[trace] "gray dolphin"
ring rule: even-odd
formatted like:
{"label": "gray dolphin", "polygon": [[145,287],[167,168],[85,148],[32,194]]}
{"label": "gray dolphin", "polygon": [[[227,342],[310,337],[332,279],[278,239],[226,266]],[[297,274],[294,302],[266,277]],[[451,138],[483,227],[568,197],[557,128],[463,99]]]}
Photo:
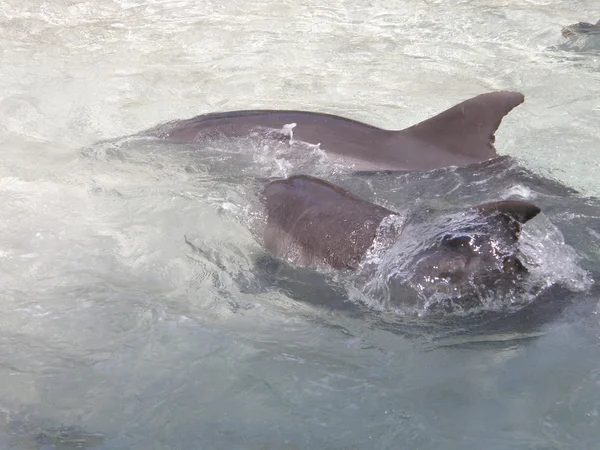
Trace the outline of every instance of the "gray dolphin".
{"label": "gray dolphin", "polygon": [[595,24],[585,22],[581,22],[567,26],[568,27],[563,28],[562,33],[563,37],[572,37],[576,35],[581,35],[600,34],[600,20]]}
{"label": "gray dolphin", "polygon": [[319,144],[332,160],[354,167],[356,171],[379,170],[428,170],[450,166],[464,166],[490,159],[497,156],[494,146],[494,134],[506,114],[524,101],[524,96],[518,92],[500,91],[480,95],[465,101],[429,119],[403,130],[398,131],[386,130],[343,117],[315,112],[266,110],[237,111],[202,115],[186,120],[167,123],[147,131],[146,133],[179,143],[199,142],[216,137],[243,137],[260,130],[266,131],[268,136],[277,136],[276,130],[291,130],[295,139],[311,144]]}
{"label": "gray dolphin", "polygon": [[[540,213],[540,208],[532,204],[519,201],[504,201],[482,204],[463,211],[450,220],[451,215],[437,221],[428,216],[417,218],[405,218],[394,226],[394,218],[403,217],[399,213],[359,198],[342,188],[313,177],[298,175],[282,180],[273,181],[265,187],[263,199],[267,214],[267,223],[264,234],[264,246],[271,254],[303,267],[327,267],[353,270],[364,269],[368,254],[376,250],[381,252],[377,257],[378,261],[393,259],[391,264],[397,267],[404,265],[411,275],[399,281],[392,276],[387,279],[391,290],[395,282],[408,282],[427,295],[443,290],[447,292],[481,285],[498,287],[498,282],[507,281],[511,283],[527,271],[519,259],[518,240],[522,225]],[[408,223],[418,230],[420,226],[434,230],[428,233],[405,232]],[[409,258],[411,261],[394,261],[394,258]],[[404,247],[411,247],[411,252],[402,251]],[[392,254],[385,255],[391,248]],[[393,224],[386,228],[383,224]]]}

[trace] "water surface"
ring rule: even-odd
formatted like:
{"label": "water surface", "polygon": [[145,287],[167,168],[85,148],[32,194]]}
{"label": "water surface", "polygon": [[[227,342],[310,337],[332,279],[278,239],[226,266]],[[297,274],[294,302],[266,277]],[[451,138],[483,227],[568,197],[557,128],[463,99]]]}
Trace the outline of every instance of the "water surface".
{"label": "water surface", "polygon": [[[507,88],[525,93],[527,102],[507,115],[497,135],[498,153],[515,157],[529,170],[580,191],[579,197],[520,174],[516,166],[481,174],[479,179],[455,173],[416,175],[410,179],[346,181],[348,187],[389,206],[427,191],[428,183],[444,179],[450,196],[428,196],[429,201],[458,203],[505,195],[539,202],[545,213],[529,233],[558,230],[550,239],[574,251],[573,263],[593,278],[600,261],[599,205],[585,196],[599,195],[598,166],[600,75],[599,40],[561,37],[561,27],[579,21],[597,21],[597,3],[592,1],[327,2],[65,1],[46,2],[6,0],[0,4],[0,199],[0,290],[3,309],[0,324],[0,442],[4,448],[248,448],[593,449],[599,440],[600,357],[594,287],[587,287],[572,296],[572,304],[531,330],[529,318],[497,323],[475,334],[456,334],[426,322],[407,323],[298,300],[335,298],[327,282],[268,286],[254,265],[262,249],[251,225],[256,210],[248,196],[253,175],[286,175],[295,170],[258,151],[248,160],[239,157],[239,147],[220,147],[199,157],[192,149],[133,139],[97,142],[133,134],[161,122],[213,111],[256,108],[296,108],[340,114],[386,128],[405,128],[473,95]],[[305,166],[342,183],[346,178],[306,160]]]}

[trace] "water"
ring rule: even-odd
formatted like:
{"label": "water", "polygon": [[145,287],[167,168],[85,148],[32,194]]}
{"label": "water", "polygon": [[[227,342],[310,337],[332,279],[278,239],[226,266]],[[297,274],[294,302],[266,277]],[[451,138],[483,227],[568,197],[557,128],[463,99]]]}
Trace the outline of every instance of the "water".
{"label": "water", "polygon": [[[0,320],[0,447],[13,449],[87,448],[384,448],[513,449],[596,448],[599,438],[600,375],[596,295],[591,287],[574,294],[574,304],[530,330],[531,315],[484,323],[476,335],[451,332],[469,327],[394,321],[385,316],[318,305],[338,295],[331,282],[292,270],[290,281],[269,289],[253,265],[261,250],[253,229],[252,175],[286,174],[292,169],[259,152],[246,161],[231,147],[199,158],[193,150],[134,139],[95,144],[99,141],[132,134],[168,120],[219,110],[259,108],[298,108],[335,113],[389,128],[403,128],[478,93],[500,89],[522,90],[527,100],[504,120],[496,139],[499,152],[518,158],[527,168],[593,196],[600,193],[598,177],[600,43],[595,37],[563,39],[561,26],[598,19],[597,1],[334,2],[322,2],[60,1],[46,2],[6,0],[0,4],[0,196],[4,208],[0,219],[0,288],[3,310]],[[484,169],[482,175],[422,174],[398,180],[348,180],[334,168],[324,174],[392,207],[396,192],[413,199],[443,177],[450,197],[431,193],[427,201],[457,203],[495,197],[499,192],[539,202],[546,217],[528,231],[534,237],[546,232],[556,251],[563,239],[576,255],[573,263],[593,276],[600,263],[598,203],[536,181],[509,164],[498,180]],[[556,262],[552,274],[565,274]]]}

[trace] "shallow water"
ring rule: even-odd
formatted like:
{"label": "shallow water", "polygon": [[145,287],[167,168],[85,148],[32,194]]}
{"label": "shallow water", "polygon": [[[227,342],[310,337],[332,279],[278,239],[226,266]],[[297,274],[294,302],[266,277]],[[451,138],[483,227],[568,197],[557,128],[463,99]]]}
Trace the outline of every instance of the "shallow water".
{"label": "shallow water", "polygon": [[[161,122],[219,110],[259,108],[299,108],[336,113],[384,127],[403,129],[475,94],[505,88],[524,92],[527,101],[504,118],[496,142],[499,153],[517,157],[526,168],[583,192],[578,196],[509,165],[468,175],[456,170],[387,179],[349,179],[341,172],[305,159],[303,165],[393,208],[401,199],[419,197],[433,183],[449,195],[432,192],[421,201],[457,204],[495,199],[499,193],[540,203],[545,215],[529,229],[530,235],[560,230],[549,238],[558,245],[562,237],[576,255],[574,263],[593,278],[600,265],[599,203],[583,196],[600,195],[597,175],[600,108],[600,41],[562,38],[560,27],[581,21],[597,21],[595,1],[347,2],[316,2],[66,1],[44,2],[6,0],[0,4],[0,141],[1,145],[0,290],[3,308],[0,324],[0,443],[3,448],[306,448],[593,449],[599,440],[600,366],[595,288],[576,293],[567,307],[536,324],[535,312],[485,323],[477,333],[457,333],[470,325],[394,321],[383,315],[318,305],[340,295],[331,281],[292,270],[290,283],[268,286],[254,265],[261,248],[252,226],[257,214],[251,195],[253,176],[287,175],[295,169],[259,152],[242,158],[235,146],[198,156],[197,149],[137,139],[96,142],[136,133]],[[563,273],[558,260],[552,273]]]}

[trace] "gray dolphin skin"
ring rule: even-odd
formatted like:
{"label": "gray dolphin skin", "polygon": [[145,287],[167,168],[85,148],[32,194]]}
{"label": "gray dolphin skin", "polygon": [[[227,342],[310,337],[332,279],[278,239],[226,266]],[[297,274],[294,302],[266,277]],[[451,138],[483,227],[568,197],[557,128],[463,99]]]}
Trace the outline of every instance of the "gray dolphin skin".
{"label": "gray dolphin skin", "polygon": [[318,144],[334,162],[341,163],[358,171],[381,170],[393,170],[404,171],[427,170],[451,166],[465,166],[490,159],[498,156],[494,147],[494,135],[504,116],[524,101],[524,96],[519,92],[500,91],[479,95],[452,107],[429,119],[403,130],[395,131],[383,129],[339,116],[313,112],[266,110],[238,111],[201,115],[188,120],[165,123],[145,133],[168,140],[183,143],[200,142],[217,137],[243,137],[260,130],[272,132],[294,124],[293,138],[310,144]]}
{"label": "gray dolphin skin", "polygon": [[581,22],[567,26],[568,27],[563,28],[562,33],[564,37],[572,37],[577,35],[581,35],[600,34],[600,20],[595,24],[585,22]]}
{"label": "gray dolphin skin", "polygon": [[373,244],[379,225],[384,218],[396,213],[388,209],[360,199],[344,189],[317,178],[301,175],[269,183],[265,189],[264,196],[267,215],[267,226],[265,230],[264,243],[266,249],[275,256],[289,260],[298,265],[308,267],[329,266],[335,269],[356,269],[367,250]]}
{"label": "gray dolphin skin", "polygon": [[[267,214],[267,224],[264,234],[264,245],[272,255],[304,267],[330,267],[336,269],[358,269],[377,237],[380,224],[388,217],[397,216],[396,212],[361,199],[341,188],[320,179],[299,174],[283,180],[273,181],[265,187],[263,199]],[[454,226],[446,225],[437,230],[435,239],[423,246],[410,268],[414,280],[428,284],[434,293],[440,284],[456,286],[469,284],[493,286],[498,280],[511,279],[527,272],[518,257],[518,240],[522,225],[540,213],[540,209],[532,204],[519,201],[501,201],[477,206],[466,209],[467,219]],[[415,237],[404,237],[401,228],[393,234],[392,245]]]}

